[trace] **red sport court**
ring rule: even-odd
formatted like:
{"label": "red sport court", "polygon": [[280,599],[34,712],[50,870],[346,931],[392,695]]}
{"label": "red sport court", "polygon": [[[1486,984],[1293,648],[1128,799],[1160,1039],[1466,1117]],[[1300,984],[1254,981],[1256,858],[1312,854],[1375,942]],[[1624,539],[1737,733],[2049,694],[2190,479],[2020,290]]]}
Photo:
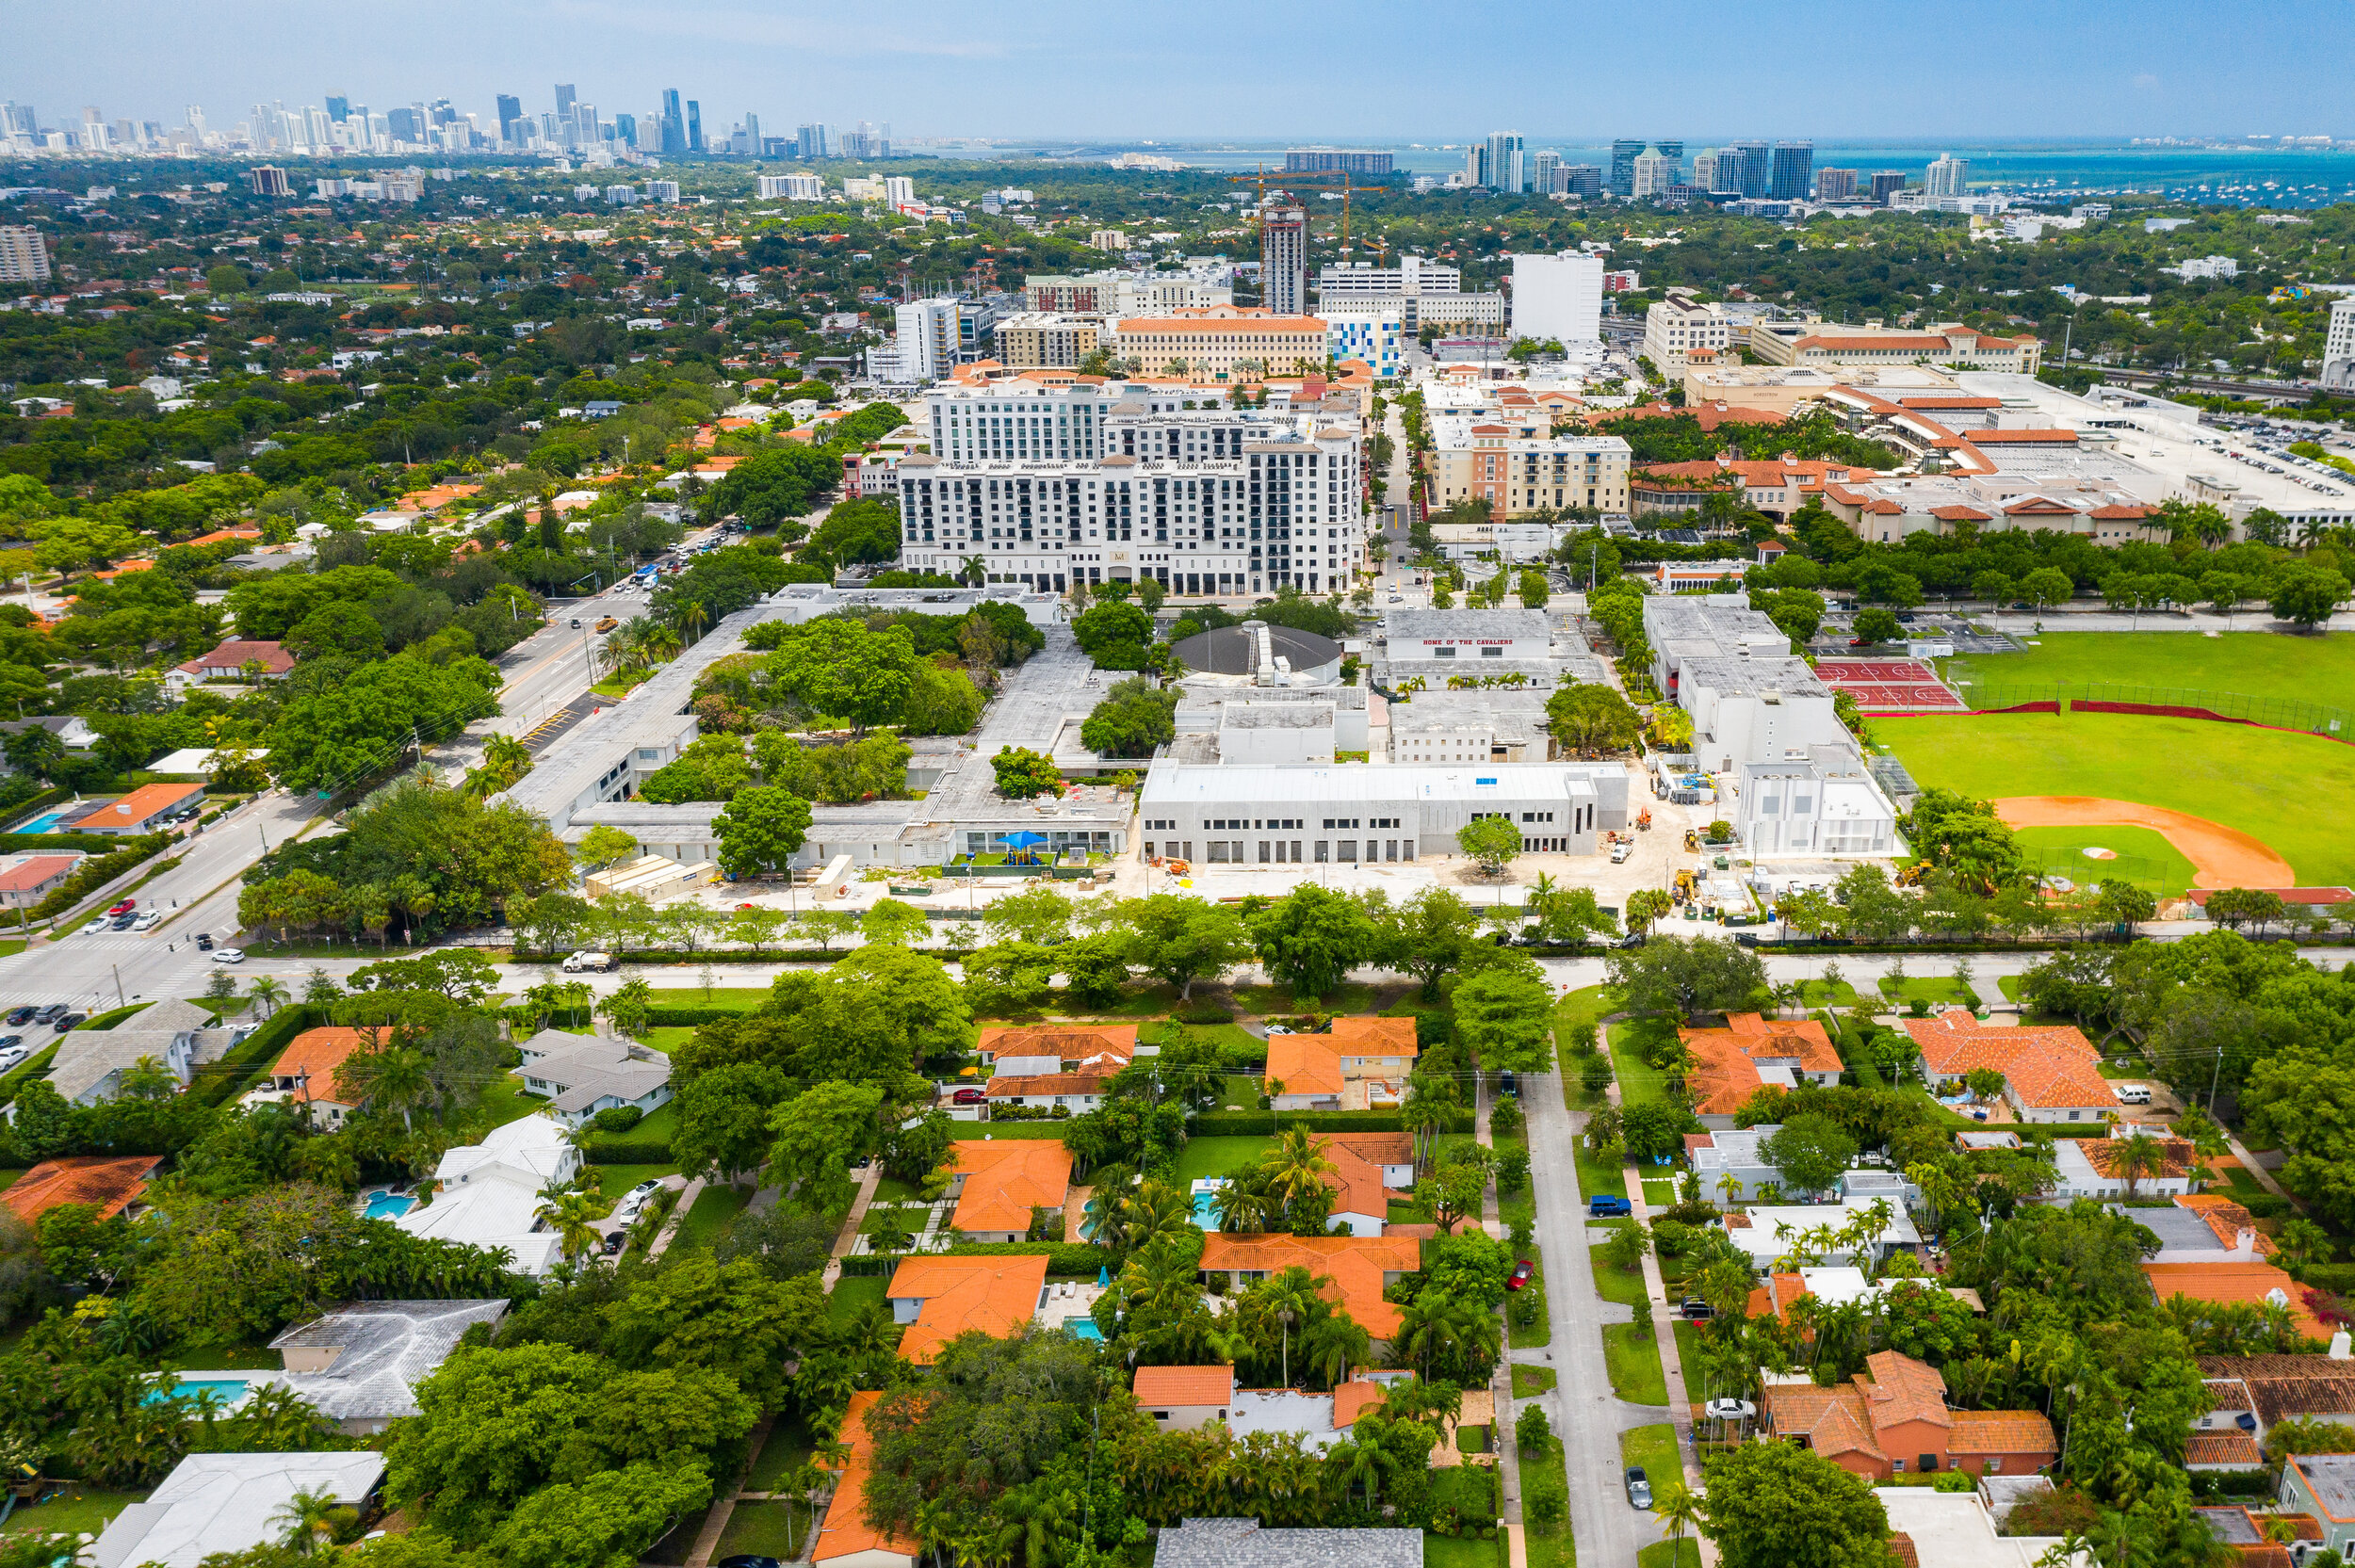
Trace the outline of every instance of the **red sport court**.
{"label": "red sport court", "polygon": [[1815,672],[1827,686],[1852,693],[1861,709],[1879,712],[1964,712],[1967,706],[1954,691],[1940,682],[1934,671],[1920,660],[1826,659],[1819,660]]}

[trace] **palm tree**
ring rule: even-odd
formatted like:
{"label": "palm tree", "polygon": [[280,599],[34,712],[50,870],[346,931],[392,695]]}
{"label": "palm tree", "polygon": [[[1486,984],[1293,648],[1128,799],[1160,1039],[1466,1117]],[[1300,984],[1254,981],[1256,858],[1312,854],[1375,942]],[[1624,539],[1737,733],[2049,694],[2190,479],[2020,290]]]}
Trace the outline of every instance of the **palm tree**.
{"label": "palm tree", "polygon": [[483,771],[500,781],[498,786],[503,789],[522,777],[533,766],[529,751],[519,738],[502,734],[494,734],[486,739],[483,759]]}
{"label": "palm tree", "polygon": [[2143,1177],[2163,1172],[2166,1165],[2165,1150],[2160,1140],[2147,1133],[2138,1132],[2116,1142],[2114,1153],[2116,1168],[2124,1184],[2126,1197],[2131,1200],[2136,1196],[2139,1182]]}
{"label": "palm tree", "polygon": [[1289,1341],[1291,1327],[1312,1314],[1319,1298],[1319,1279],[1303,1267],[1294,1266],[1272,1277],[1261,1288],[1263,1303],[1280,1324],[1280,1366],[1282,1386],[1289,1388]]}
{"label": "palm tree", "polygon": [[1681,1538],[1688,1528],[1697,1529],[1706,1517],[1704,1502],[1681,1479],[1669,1479],[1655,1489],[1653,1503],[1654,1517],[1670,1528],[1673,1543],[1671,1561],[1681,1563]]}
{"label": "palm tree", "polygon": [[572,1188],[544,1188],[540,1195],[542,1201],[534,1218],[549,1223],[559,1236],[560,1249],[568,1258],[577,1256],[595,1246],[600,1237],[593,1222],[609,1205],[601,1204],[601,1195]]}
{"label": "palm tree", "polygon": [[249,998],[253,1005],[266,1010],[264,1013],[265,1018],[274,1013],[277,1006],[287,1000],[290,994],[287,987],[273,977],[262,976],[256,978],[249,987]]}
{"label": "palm tree", "polygon": [[1314,1380],[1338,1386],[1354,1367],[1369,1364],[1372,1358],[1372,1339],[1369,1332],[1345,1313],[1337,1312],[1310,1325],[1304,1336],[1304,1367]]}
{"label": "palm tree", "polygon": [[699,640],[699,632],[708,623],[708,612],[702,600],[689,600],[682,608],[678,618],[680,625],[691,640]]}
{"label": "palm tree", "polygon": [[1715,1185],[1723,1201],[1723,1207],[1730,1213],[1741,1195],[1743,1184],[1739,1176],[1730,1171],[1719,1178]]}
{"label": "palm tree", "polygon": [[430,1063],[420,1051],[399,1045],[385,1045],[353,1054],[335,1071],[339,1091],[350,1094],[355,1104],[372,1101],[387,1108],[399,1110],[406,1133],[414,1133],[413,1109],[431,1096],[434,1090]]}
{"label": "palm tree", "polygon": [[355,1517],[354,1511],[338,1500],[331,1485],[296,1490],[273,1514],[270,1522],[286,1527],[285,1544],[307,1556],[315,1553],[322,1538],[331,1537],[336,1528]]}
{"label": "palm tree", "polygon": [[1329,1140],[1314,1139],[1307,1129],[1296,1127],[1286,1130],[1264,1164],[1271,1191],[1281,1193],[1287,1215],[1292,1202],[1306,1194],[1326,1187],[1325,1177],[1338,1172],[1336,1165],[1324,1156],[1330,1145]]}

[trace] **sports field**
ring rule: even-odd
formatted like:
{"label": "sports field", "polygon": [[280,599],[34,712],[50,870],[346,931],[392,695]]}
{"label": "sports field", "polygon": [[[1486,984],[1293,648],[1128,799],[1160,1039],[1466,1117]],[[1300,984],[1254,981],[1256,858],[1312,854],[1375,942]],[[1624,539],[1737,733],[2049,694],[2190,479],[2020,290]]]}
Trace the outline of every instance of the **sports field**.
{"label": "sports field", "polygon": [[[2086,796],[2135,801],[2203,817],[2261,840],[2290,864],[2300,885],[2355,885],[2355,839],[2344,828],[2355,816],[2355,745],[2236,724],[2172,718],[2103,714],[2038,715],[1996,714],[1973,717],[1911,717],[1876,719],[1873,730],[1924,786],[1943,786],[1972,797]],[[2087,835],[2086,842],[2099,842],[2099,829],[2054,830]],[[2273,636],[2263,639],[2293,645],[2303,640]]]}
{"label": "sports field", "polygon": [[[2083,889],[2105,881],[2122,880],[2143,887],[2161,897],[2180,897],[2192,886],[2193,867],[2188,859],[2175,849],[2163,834],[2150,828],[2104,824],[2077,827],[2022,827],[2013,832],[2027,864],[2044,873],[2067,878]],[[2110,857],[2087,856],[2087,849],[2109,850]]]}
{"label": "sports field", "polygon": [[[1941,661],[1941,672],[1951,680],[2001,684],[2096,683],[2153,686],[2296,699],[2326,705],[2355,705],[2355,633],[2308,637],[2261,632],[2231,633],[2211,639],[2198,632],[2051,633],[2020,653],[1961,657]],[[2015,627],[2007,616],[2005,631],[2026,640],[2025,623]]]}

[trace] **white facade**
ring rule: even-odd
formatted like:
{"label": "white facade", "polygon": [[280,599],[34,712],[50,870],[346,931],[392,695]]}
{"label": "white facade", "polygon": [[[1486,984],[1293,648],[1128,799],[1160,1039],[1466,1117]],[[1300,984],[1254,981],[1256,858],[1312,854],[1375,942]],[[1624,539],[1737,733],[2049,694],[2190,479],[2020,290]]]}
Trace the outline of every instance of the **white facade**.
{"label": "white facade", "polygon": [[1927,166],[1923,193],[1928,198],[1961,197],[1967,194],[1968,160],[1955,157],[1951,154],[1943,154]]}
{"label": "white facade", "polygon": [[1730,321],[1714,303],[1700,303],[1688,290],[1671,289],[1664,299],[1648,307],[1643,352],[1663,374],[1674,378],[1685,369],[1688,354],[1704,349],[1722,357],[1730,343]]}
{"label": "white facade", "polygon": [[822,182],[818,175],[807,173],[790,173],[778,176],[760,176],[758,180],[758,196],[765,200],[779,199],[798,201],[817,201],[822,198]]}
{"label": "white facade", "polygon": [[1395,380],[1401,372],[1401,342],[1405,332],[1403,310],[1399,306],[1340,307],[1326,305],[1320,311],[1327,325],[1327,355],[1335,361],[1359,360],[1370,365],[1378,380]]}
{"label": "white facade", "polygon": [[1501,609],[1393,609],[1384,617],[1385,654],[1392,665],[1414,663],[1471,667],[1487,660],[1529,662],[1547,660],[1551,651],[1550,622],[1542,610]]}
{"label": "white facade", "polygon": [[1603,267],[1601,257],[1573,251],[1557,254],[1517,254],[1513,256],[1512,337],[1558,341],[1565,345],[1599,342]]}
{"label": "white facade", "polygon": [[1636,199],[1665,195],[1671,186],[1678,185],[1681,160],[1660,153],[1657,148],[1648,148],[1633,161],[1632,196]]}
{"label": "white facade", "polygon": [[514,1272],[542,1275],[559,1259],[559,1238],[539,1217],[541,1188],[573,1180],[579,1171],[582,1156],[560,1124],[548,1115],[531,1115],[494,1129],[480,1144],[447,1150],[435,1171],[436,1191],[431,1202],[412,1208],[393,1221],[401,1229],[422,1237],[509,1251]]}
{"label": "white facade", "polygon": [[1735,812],[1742,841],[1755,858],[1781,856],[1878,856],[1894,854],[1898,846],[1895,810],[1864,768],[1857,749],[1843,740],[1806,748],[1807,756],[1776,763],[1745,763],[1740,770]]}
{"label": "white facade", "polygon": [[43,282],[51,277],[51,268],[44,238],[39,230],[28,226],[0,226],[0,282]]}
{"label": "white facade", "polygon": [[2239,275],[2237,259],[2226,255],[2213,254],[2205,257],[2187,259],[2170,269],[2186,282],[2206,279],[2235,279]]}
{"label": "white facade", "polygon": [[2324,388],[2342,391],[2355,389],[2355,298],[2343,298],[2332,302],[2328,327],[2321,379]]}

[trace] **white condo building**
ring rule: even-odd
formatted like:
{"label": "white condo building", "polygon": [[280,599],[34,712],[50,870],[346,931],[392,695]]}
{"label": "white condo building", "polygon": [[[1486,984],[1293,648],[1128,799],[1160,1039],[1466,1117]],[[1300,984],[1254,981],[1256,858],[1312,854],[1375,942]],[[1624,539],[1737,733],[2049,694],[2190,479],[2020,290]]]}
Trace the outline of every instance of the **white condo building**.
{"label": "white condo building", "polygon": [[1604,264],[1600,256],[1568,251],[1558,254],[1515,254],[1512,258],[1512,336],[1517,339],[1556,340],[1567,345],[1599,342]]}
{"label": "white condo building", "polygon": [[1731,320],[1718,304],[1700,302],[1689,289],[1670,288],[1664,299],[1648,308],[1643,351],[1661,374],[1673,380],[1683,374],[1689,356],[1697,351],[1722,358],[1730,343]]}
{"label": "white condo building", "polygon": [[2355,298],[2343,298],[2333,302],[2329,318],[2321,379],[2324,388],[2337,391],[2355,390]]}
{"label": "white condo building", "polygon": [[1365,539],[1361,443],[1355,428],[1325,424],[1316,412],[1175,407],[1179,399],[1123,382],[1057,384],[1002,381],[938,389],[928,398],[933,452],[905,457],[897,467],[904,569],[960,575],[978,558],[989,582],[1063,592],[1073,584],[1153,579],[1180,594],[1266,594],[1287,582],[1314,593],[1345,588],[1363,560]]}

